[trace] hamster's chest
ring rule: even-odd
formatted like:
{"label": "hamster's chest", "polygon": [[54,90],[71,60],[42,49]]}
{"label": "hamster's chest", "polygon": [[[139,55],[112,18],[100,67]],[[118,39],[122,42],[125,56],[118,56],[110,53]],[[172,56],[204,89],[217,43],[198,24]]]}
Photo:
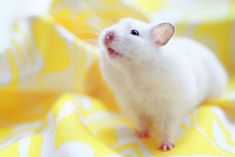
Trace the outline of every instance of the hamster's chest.
{"label": "hamster's chest", "polygon": [[150,63],[139,66],[126,66],[128,65],[120,66],[112,66],[112,64],[104,64],[103,69],[105,77],[109,85],[117,97],[122,97],[125,99],[129,99],[142,101],[149,101],[164,100],[169,98],[167,97],[171,97],[171,99],[179,99],[183,97],[194,89],[194,85],[192,88],[189,84],[194,80],[190,79],[191,75],[188,75],[183,72],[185,70],[178,70],[180,66],[178,64],[174,64],[177,66],[167,66],[167,64],[162,65],[156,64],[150,62]]}
{"label": "hamster's chest", "polygon": [[108,76],[109,80],[113,83],[111,83],[114,88],[117,92],[126,93],[128,93],[128,95],[132,95],[134,97],[145,94],[149,92],[153,92],[153,90],[156,90],[157,80],[158,78],[153,76],[149,69],[142,69],[126,67],[127,68],[113,68],[111,73],[108,74],[111,76]]}

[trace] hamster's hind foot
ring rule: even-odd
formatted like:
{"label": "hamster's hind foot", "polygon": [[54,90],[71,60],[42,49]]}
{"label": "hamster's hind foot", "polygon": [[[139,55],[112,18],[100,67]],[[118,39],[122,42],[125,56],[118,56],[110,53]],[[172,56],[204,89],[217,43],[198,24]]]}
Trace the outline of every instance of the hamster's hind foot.
{"label": "hamster's hind foot", "polygon": [[135,135],[139,138],[149,138],[150,137],[150,133],[149,130],[145,129],[143,130],[137,130],[135,131]]}
{"label": "hamster's hind foot", "polygon": [[163,151],[166,152],[164,151],[169,151],[175,147],[175,145],[174,144],[167,141],[168,142],[164,142],[160,145],[159,150]]}

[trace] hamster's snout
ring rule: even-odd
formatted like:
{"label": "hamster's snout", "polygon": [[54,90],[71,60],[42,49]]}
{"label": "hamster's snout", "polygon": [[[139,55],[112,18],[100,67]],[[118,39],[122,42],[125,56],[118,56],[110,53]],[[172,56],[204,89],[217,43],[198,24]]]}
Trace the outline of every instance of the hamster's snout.
{"label": "hamster's snout", "polygon": [[116,36],[114,31],[110,31],[106,33],[104,37],[104,44],[107,50],[109,56],[113,58],[120,57],[122,56],[119,52],[115,50],[116,49],[112,47],[113,45],[111,47],[111,43],[114,41],[115,37]]}
{"label": "hamster's snout", "polygon": [[112,41],[113,41],[115,37],[115,33],[112,31],[109,32],[105,35],[104,42],[107,47]]}

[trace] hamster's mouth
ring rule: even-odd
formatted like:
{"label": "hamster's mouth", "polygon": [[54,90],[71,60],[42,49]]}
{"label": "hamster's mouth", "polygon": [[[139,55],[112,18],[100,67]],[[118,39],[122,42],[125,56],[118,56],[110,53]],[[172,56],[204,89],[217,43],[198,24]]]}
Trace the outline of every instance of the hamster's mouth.
{"label": "hamster's mouth", "polygon": [[112,48],[111,47],[107,47],[107,50],[110,57],[122,57],[122,55],[118,52]]}

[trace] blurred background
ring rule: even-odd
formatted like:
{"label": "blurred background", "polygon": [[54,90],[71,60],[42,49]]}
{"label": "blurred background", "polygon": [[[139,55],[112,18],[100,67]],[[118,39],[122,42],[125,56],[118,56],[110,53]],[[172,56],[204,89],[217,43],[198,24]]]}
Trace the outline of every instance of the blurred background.
{"label": "blurred background", "polygon": [[[0,148],[3,148],[15,142],[19,142],[17,136],[20,129],[21,136],[27,130],[33,130],[32,135],[43,135],[42,130],[47,124],[52,126],[57,125],[57,122],[50,122],[48,113],[52,113],[55,119],[59,117],[59,113],[68,114],[73,112],[69,109],[63,108],[67,101],[71,102],[70,107],[76,104],[85,104],[85,109],[81,111],[83,118],[96,111],[101,110],[113,112],[118,110],[117,106],[112,94],[103,80],[99,70],[99,49],[97,45],[97,39],[102,29],[115,23],[125,17],[133,17],[148,22],[154,21],[159,22],[170,22],[174,24],[176,28],[176,36],[188,36],[203,43],[215,52],[224,65],[229,74],[230,82],[228,91],[224,97],[212,104],[219,106],[224,109],[215,113],[222,114],[224,110],[234,119],[235,85],[235,0],[122,0],[42,0],[38,1],[28,0],[0,0]],[[212,135],[212,124],[216,114],[212,112],[212,108],[199,108],[199,114],[208,117],[208,121],[204,121],[203,126],[208,137]],[[93,131],[101,126],[106,130],[101,130],[101,134],[96,136],[109,146],[116,142],[109,139],[114,139],[113,130],[107,133],[107,128],[97,123],[93,123],[95,124],[84,126]],[[24,128],[22,124],[36,121],[40,120],[40,125],[33,123],[33,125]],[[203,144],[196,152],[205,152],[210,149]],[[226,134],[227,140],[235,134],[224,131]],[[62,137],[66,136],[65,128],[63,126]],[[92,104],[96,107],[93,110],[88,112],[88,108],[92,108]],[[75,126],[80,122],[70,122]],[[82,125],[80,126],[76,132],[82,130]],[[230,151],[230,149],[224,148],[220,150]],[[234,129],[234,125],[227,130]],[[108,133],[112,138],[106,137]],[[111,127],[118,122],[116,120]],[[71,96],[63,96],[67,94]],[[197,139],[203,143],[201,139]]]}
{"label": "blurred background", "polygon": [[52,0],[42,0],[38,1],[24,0],[15,1],[11,0],[9,1],[5,0],[1,0],[0,3],[0,24],[1,22],[0,33],[1,38],[0,41],[0,50],[1,52],[9,46],[14,31],[14,27],[18,21],[19,21],[27,17],[35,15],[42,15],[48,13],[51,1]]}

